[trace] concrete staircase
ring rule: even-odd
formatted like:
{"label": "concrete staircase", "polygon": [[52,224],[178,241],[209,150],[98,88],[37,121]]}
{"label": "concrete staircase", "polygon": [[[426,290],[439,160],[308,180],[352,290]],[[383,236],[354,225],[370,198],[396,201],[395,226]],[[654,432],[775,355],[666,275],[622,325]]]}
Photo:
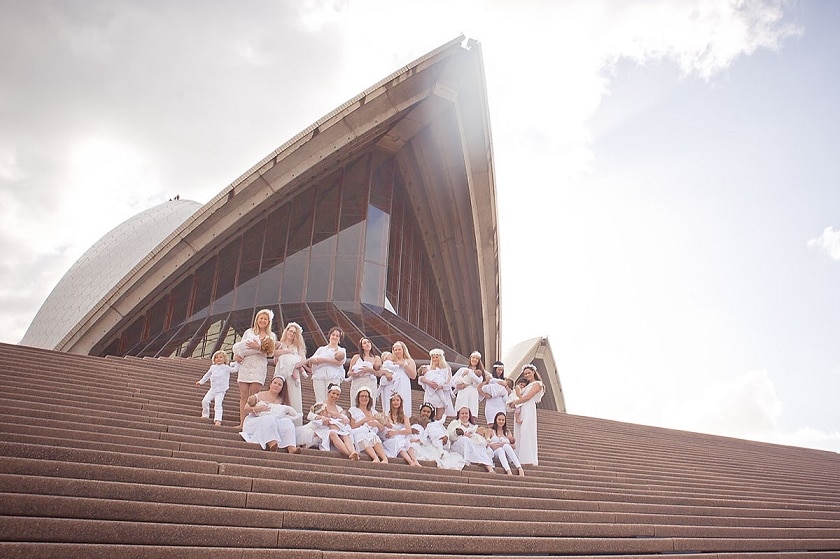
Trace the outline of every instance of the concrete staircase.
{"label": "concrete staircase", "polygon": [[[337,454],[305,449],[302,455],[265,452],[242,441],[233,427],[238,423],[238,391],[234,385],[225,401],[226,424],[220,428],[198,417],[204,389],[193,386],[210,364],[206,360],[97,358],[0,343],[0,558],[213,558],[218,557],[351,558],[568,557],[750,559],[759,557],[816,559],[840,557],[840,458],[837,454],[622,423],[539,410],[540,467],[526,467],[526,478],[489,474],[475,466],[456,473],[431,467],[411,468],[397,460],[385,465],[350,461]],[[304,381],[304,405],[312,403],[311,383]],[[349,407],[346,390],[340,404]]]}

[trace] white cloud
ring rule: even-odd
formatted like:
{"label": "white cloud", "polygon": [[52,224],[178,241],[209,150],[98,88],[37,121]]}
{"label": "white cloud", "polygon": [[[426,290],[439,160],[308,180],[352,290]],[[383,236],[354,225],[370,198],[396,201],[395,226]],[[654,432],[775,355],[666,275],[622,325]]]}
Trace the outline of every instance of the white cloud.
{"label": "white cloud", "polygon": [[8,149],[0,149],[0,181],[16,182],[23,178],[25,175],[21,167],[20,167],[18,154],[16,150]]}
{"label": "white cloud", "polygon": [[778,49],[783,39],[801,34],[799,26],[784,22],[783,1],[741,0],[705,0],[691,3],[662,1],[657,3],[625,4],[617,17],[620,23],[605,40],[615,58],[627,57],[642,63],[652,59],[667,59],[675,61],[685,75],[694,75],[707,80],[717,73],[729,67],[738,57],[753,54],[758,48]]}
{"label": "white cloud", "polygon": [[702,379],[693,380],[674,393],[661,411],[660,424],[687,430],[754,439],[772,433],[776,430],[783,410],[783,406],[772,380],[766,371],[748,371],[730,378]]}
{"label": "white cloud", "polygon": [[827,254],[833,260],[840,261],[840,231],[836,231],[830,226],[825,228],[821,235],[808,241],[807,244],[808,248]]}

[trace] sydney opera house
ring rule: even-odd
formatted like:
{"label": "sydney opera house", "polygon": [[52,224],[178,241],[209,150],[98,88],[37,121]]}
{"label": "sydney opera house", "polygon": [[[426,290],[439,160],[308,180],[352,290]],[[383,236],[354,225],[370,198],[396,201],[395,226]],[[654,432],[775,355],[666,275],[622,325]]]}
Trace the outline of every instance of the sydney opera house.
{"label": "sydney opera house", "polygon": [[[274,331],[291,320],[301,323],[309,352],[326,342],[326,331],[337,324],[346,334],[343,344],[352,356],[362,335],[369,337],[379,351],[402,339],[416,358],[427,358],[429,349],[441,347],[450,363],[464,363],[472,350],[480,350],[488,363],[502,358],[499,247],[491,133],[480,44],[459,37],[409,64],[335,109],[271,153],[205,204],[176,198],[140,213],[108,233],[77,261],[46,299],[20,344],[74,353],[97,355],[208,357],[217,349],[229,349],[251,324],[256,309],[275,309]],[[564,398],[547,339],[539,338],[518,343],[507,360],[509,375],[525,362],[535,361],[549,389],[541,407],[565,411]]]}

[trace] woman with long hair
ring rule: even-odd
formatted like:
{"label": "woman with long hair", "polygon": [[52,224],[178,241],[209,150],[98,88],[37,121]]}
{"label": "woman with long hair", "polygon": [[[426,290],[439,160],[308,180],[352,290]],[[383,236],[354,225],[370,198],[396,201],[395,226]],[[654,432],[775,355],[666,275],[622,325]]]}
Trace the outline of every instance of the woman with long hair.
{"label": "woman with long hair", "polygon": [[519,397],[512,402],[514,406],[521,404],[520,419],[514,423],[514,432],[516,440],[515,451],[522,464],[538,465],[537,432],[537,420],[536,405],[541,399],[546,390],[534,365],[530,363],[523,366],[522,375],[526,383]]}
{"label": "woman with long hair", "polygon": [[266,380],[267,372],[267,357],[274,354],[276,336],[270,328],[275,314],[270,309],[262,309],[256,313],[252,327],[246,330],[241,340],[233,345],[234,358],[239,363],[239,367],[237,380],[240,392],[240,423],[238,428],[242,428],[246,413],[245,407],[249,397],[259,392]]}
{"label": "woman with long hair", "polygon": [[374,348],[370,339],[366,337],[362,337],[359,342],[359,353],[353,356],[350,362],[348,370],[348,376],[351,380],[350,393],[350,401],[355,402],[359,390],[363,387],[367,387],[371,395],[376,393],[378,379],[377,375],[382,363],[380,358]]}
{"label": "woman with long hair", "polygon": [[410,444],[411,431],[409,420],[404,411],[404,402],[399,392],[394,392],[389,399],[390,403],[389,410],[386,414],[387,419],[383,441],[383,446],[388,457],[393,458],[400,457],[404,459],[408,465],[421,466]]}
{"label": "woman with long hair", "polygon": [[512,446],[515,442],[515,438],[511,433],[506,423],[506,412],[500,411],[495,416],[491,425],[492,435],[489,442],[489,447],[493,453],[494,458],[498,461],[508,475],[512,475],[511,464],[517,468],[519,476],[525,476],[524,471],[518,458]]}
{"label": "woman with long hair", "polygon": [[247,412],[240,435],[246,442],[258,444],[265,450],[272,450],[284,449],[291,454],[297,454],[301,452],[296,444],[294,419],[297,415],[296,411],[288,405],[288,397],[286,384],[282,377],[275,377],[270,384],[268,390],[262,391],[250,396],[246,404]]}
{"label": "woman with long hair", "polygon": [[383,411],[387,414],[390,408],[391,393],[396,392],[401,396],[404,409],[411,410],[412,397],[411,382],[417,375],[417,370],[415,362],[411,357],[405,342],[398,341],[393,344],[392,353],[387,360],[383,356],[382,375],[382,384],[388,388],[384,389],[380,386],[382,401]]}
{"label": "woman with long hair", "polygon": [[452,375],[451,370],[446,362],[443,350],[439,349],[433,349],[429,352],[430,358],[430,364],[421,368],[421,373],[418,377],[418,383],[424,388],[424,403],[430,404],[435,411],[435,421],[444,420],[446,415],[454,417],[455,413],[452,403],[451,384]]}
{"label": "woman with long hair", "polygon": [[303,412],[301,378],[303,371],[302,366],[306,358],[306,348],[302,337],[303,329],[295,322],[290,322],[284,329],[276,346],[274,354],[276,361],[274,377],[280,376],[284,379],[289,395],[289,403],[299,414],[295,422],[297,426],[301,425]]}

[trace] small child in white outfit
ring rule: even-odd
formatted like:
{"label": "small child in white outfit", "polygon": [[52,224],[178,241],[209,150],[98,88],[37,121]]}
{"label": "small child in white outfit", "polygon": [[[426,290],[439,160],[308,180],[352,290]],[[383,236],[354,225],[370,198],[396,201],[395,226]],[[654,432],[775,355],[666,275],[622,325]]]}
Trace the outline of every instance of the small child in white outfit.
{"label": "small child in white outfit", "polygon": [[223,410],[222,405],[224,397],[230,385],[230,375],[238,370],[238,363],[230,364],[228,354],[224,351],[218,351],[213,354],[213,364],[201,379],[196,382],[196,386],[201,386],[210,380],[210,387],[202,401],[202,418],[209,419],[209,406],[211,401],[214,401],[214,425],[221,426]]}
{"label": "small child in white outfit", "polygon": [[523,388],[528,385],[524,378],[519,380],[515,387],[513,385],[513,380],[509,378],[506,381],[511,389],[512,389],[506,400],[506,407],[508,412],[513,411],[516,423],[522,423],[521,410],[521,404],[514,405],[513,402],[521,396]]}

